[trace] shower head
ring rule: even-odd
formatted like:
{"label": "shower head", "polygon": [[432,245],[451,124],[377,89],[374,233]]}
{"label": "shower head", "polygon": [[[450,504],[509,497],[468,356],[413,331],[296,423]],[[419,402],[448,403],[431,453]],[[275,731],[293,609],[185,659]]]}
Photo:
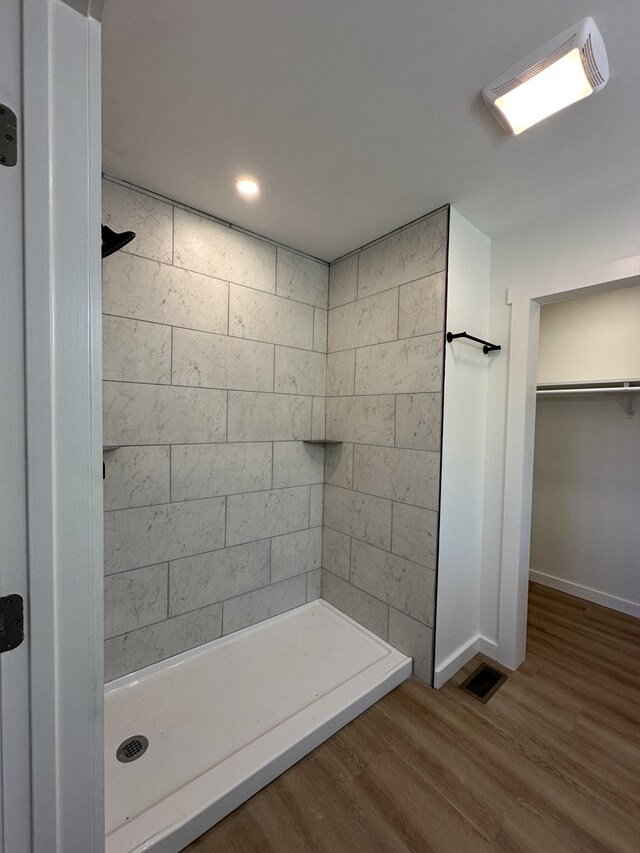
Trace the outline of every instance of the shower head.
{"label": "shower head", "polygon": [[136,235],[134,231],[126,231],[119,233],[115,232],[107,226],[102,225],[102,259],[108,256],[119,250],[133,240]]}

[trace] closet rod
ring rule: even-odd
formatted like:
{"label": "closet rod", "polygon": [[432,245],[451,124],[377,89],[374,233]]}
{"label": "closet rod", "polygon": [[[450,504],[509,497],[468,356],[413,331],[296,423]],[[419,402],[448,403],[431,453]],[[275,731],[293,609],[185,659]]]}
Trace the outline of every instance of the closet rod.
{"label": "closet rod", "polygon": [[483,340],[471,335],[470,335],[465,331],[460,333],[455,334],[448,332],[446,336],[447,341],[450,343],[455,339],[463,337],[483,345],[483,350],[484,354],[494,351],[501,351],[501,346]]}

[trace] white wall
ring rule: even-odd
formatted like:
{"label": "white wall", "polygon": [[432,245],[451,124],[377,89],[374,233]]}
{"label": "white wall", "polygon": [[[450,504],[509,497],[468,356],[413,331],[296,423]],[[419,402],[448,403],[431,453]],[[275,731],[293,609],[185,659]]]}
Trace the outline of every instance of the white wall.
{"label": "white wall", "polygon": [[559,383],[633,379],[640,377],[640,287],[636,286],[545,305],[541,307],[538,370],[538,383]]}
{"label": "white wall", "polygon": [[[441,501],[435,671],[434,684],[439,687],[478,650],[493,652],[480,644],[480,582],[481,578],[486,400],[488,377],[501,353],[484,354],[480,345],[460,338],[446,345],[444,392]],[[455,333],[463,331],[486,340],[489,332],[490,240],[451,208],[446,329]]]}
{"label": "white wall", "polygon": [[[601,199],[598,206],[584,205],[561,217],[553,217],[493,240],[492,249],[489,338],[503,345],[503,357],[495,360],[488,379],[485,487],[484,492],[484,520],[480,633],[489,640],[498,641],[501,587],[514,572],[513,564],[502,566],[506,434],[508,405],[507,395],[510,353],[511,302],[533,298],[549,302],[555,294],[571,291],[577,296],[583,289],[640,276],[640,244],[637,227],[640,216],[640,189],[636,186]],[[503,642],[497,658],[508,662],[508,650]]]}

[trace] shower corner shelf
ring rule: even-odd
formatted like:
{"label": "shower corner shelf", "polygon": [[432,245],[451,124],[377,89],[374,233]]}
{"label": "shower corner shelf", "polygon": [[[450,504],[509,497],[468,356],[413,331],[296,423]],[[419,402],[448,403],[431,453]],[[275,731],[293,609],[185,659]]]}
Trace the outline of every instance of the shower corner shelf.
{"label": "shower corner shelf", "polygon": [[328,446],[332,446],[342,444],[343,442],[338,440],[316,439],[304,439],[303,443],[315,445]]}
{"label": "shower corner shelf", "polygon": [[103,453],[112,452],[118,450],[122,446],[118,445],[103,445]]}

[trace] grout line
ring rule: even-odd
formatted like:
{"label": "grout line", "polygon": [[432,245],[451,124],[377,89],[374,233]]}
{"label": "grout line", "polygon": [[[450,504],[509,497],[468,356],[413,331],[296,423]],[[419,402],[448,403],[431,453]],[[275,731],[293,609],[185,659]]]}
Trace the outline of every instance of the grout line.
{"label": "grout line", "polygon": [[175,267],[175,205],[172,205],[172,236],[171,259],[171,265]]}

